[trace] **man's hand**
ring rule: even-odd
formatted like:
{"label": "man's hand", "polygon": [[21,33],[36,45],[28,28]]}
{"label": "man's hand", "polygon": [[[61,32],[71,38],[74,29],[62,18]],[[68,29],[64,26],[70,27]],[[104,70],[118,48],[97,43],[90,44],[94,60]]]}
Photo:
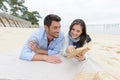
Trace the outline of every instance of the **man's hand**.
{"label": "man's hand", "polygon": [[54,63],[55,64],[63,62],[61,60],[61,59],[55,56],[50,56],[44,55],[44,60],[50,63]]}
{"label": "man's hand", "polygon": [[33,40],[34,41],[29,41],[29,48],[36,53],[40,53],[37,51],[40,49],[35,41]]}

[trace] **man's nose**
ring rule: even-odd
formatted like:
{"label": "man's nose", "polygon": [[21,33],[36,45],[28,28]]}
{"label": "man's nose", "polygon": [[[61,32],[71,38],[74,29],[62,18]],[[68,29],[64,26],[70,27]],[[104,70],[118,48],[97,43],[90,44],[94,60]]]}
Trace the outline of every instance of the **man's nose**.
{"label": "man's nose", "polygon": [[56,31],[56,32],[60,32],[60,28],[59,27]]}

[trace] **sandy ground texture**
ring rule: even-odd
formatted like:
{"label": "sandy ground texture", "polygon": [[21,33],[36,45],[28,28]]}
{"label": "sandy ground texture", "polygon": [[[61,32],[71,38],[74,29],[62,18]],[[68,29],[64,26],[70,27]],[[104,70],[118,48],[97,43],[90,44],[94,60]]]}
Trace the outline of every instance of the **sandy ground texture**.
{"label": "sandy ground texture", "polygon": [[[58,56],[64,61],[60,64],[53,64],[45,62],[39,61],[29,62],[20,60],[19,58],[20,52],[22,46],[26,40],[36,29],[34,28],[11,28],[5,27],[7,28],[1,27],[0,28],[0,80],[72,80],[75,75],[77,75],[74,73],[78,71],[73,67],[71,68],[70,66],[71,64],[61,56]],[[98,64],[104,69],[110,73],[118,77],[119,79],[120,80],[120,42],[120,35],[114,35],[96,34],[90,34],[91,37],[93,42],[93,46],[91,50],[88,53],[89,56]],[[72,72],[73,70],[74,72],[73,74]],[[64,66],[65,65],[67,66]]]}

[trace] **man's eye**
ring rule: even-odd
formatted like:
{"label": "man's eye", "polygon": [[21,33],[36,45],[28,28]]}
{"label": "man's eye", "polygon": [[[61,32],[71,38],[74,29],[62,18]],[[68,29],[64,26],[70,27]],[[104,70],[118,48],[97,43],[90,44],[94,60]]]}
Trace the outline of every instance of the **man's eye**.
{"label": "man's eye", "polygon": [[57,29],[57,27],[53,28],[56,29]]}
{"label": "man's eye", "polygon": [[59,27],[54,27],[54,29],[57,29],[61,27]]}
{"label": "man's eye", "polygon": [[78,29],[77,32],[80,32]]}

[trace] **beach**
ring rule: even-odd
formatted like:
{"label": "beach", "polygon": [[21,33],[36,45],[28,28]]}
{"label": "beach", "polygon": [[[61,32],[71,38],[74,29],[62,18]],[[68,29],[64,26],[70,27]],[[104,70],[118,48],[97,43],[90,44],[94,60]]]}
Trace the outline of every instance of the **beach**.
{"label": "beach", "polygon": [[[60,77],[61,76],[56,74],[58,74],[57,71],[61,73],[60,74],[64,73],[66,71],[58,70],[61,66],[62,67],[64,66],[60,64],[53,64],[40,61],[32,61],[34,62],[23,61],[19,59],[20,51],[22,47],[25,42],[29,37],[37,28],[16,28],[4,27],[0,27],[0,80],[6,80],[4,79],[13,80],[40,80],[40,78],[42,78],[41,80],[56,80],[56,78],[59,78],[59,80],[63,80],[63,78],[61,77],[65,77],[69,75],[65,74],[67,75],[63,75]],[[117,76],[120,79],[120,42],[120,35],[101,34],[88,34],[91,36],[93,44],[91,49],[88,53],[89,56],[98,64],[104,69],[110,73]],[[53,69],[53,65],[54,66],[58,67],[55,69]],[[66,64],[66,61],[62,63],[62,64]],[[43,72],[46,71],[46,74]],[[50,77],[50,76],[54,76],[55,77]],[[46,76],[50,75],[49,76],[49,77]],[[49,68],[48,66],[49,64]],[[67,68],[66,66],[65,68]],[[42,67],[42,71],[41,69]],[[65,78],[64,80],[66,80]]]}

